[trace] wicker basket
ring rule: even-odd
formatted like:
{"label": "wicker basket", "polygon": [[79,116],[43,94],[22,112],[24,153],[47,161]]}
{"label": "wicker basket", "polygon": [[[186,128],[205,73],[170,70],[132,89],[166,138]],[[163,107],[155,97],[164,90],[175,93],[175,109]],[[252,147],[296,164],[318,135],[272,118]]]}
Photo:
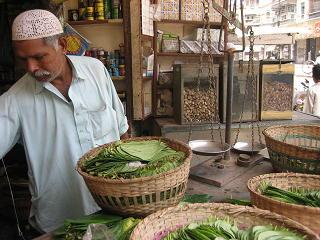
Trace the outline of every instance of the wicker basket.
{"label": "wicker basket", "polygon": [[315,174],[320,174],[320,126],[312,125],[290,125],[286,126],[273,126],[266,129],[263,132],[271,161],[274,169],[279,172],[295,172]]}
{"label": "wicker basket", "polygon": [[263,210],[244,206],[238,206],[229,204],[215,203],[204,203],[200,204],[190,204],[183,206],[173,207],[159,211],[147,217],[137,225],[131,235],[130,240],[154,240],[161,232],[168,231],[172,231],[182,226],[188,225],[193,222],[202,222],[206,220],[211,216],[215,216],[223,218],[228,217],[231,219],[235,219],[238,224],[238,227],[245,228],[257,225],[265,225],[272,224],[276,226],[283,226],[291,230],[295,230],[296,232],[307,236],[307,239],[320,239],[311,230],[300,224],[280,215]]}
{"label": "wicker basket", "polygon": [[258,188],[261,182],[265,181],[269,183],[273,186],[282,189],[286,190],[292,187],[302,187],[306,189],[320,189],[320,176],[296,173],[276,173],[272,174],[267,174],[254,177],[249,180],[247,185],[250,192],[251,200],[254,205],[260,208],[272,211],[277,213],[288,217],[299,222],[308,227],[320,235],[320,208],[306,206],[302,205],[292,204],[285,203],[268,197],[261,194]]}
{"label": "wicker basket", "polygon": [[173,149],[184,152],[186,157],[182,165],[172,170],[157,175],[131,179],[111,179],[89,175],[81,169],[83,162],[87,159],[95,156],[104,148],[112,143],[101,146],[92,150],[86,154],[78,161],[77,170],[83,177],[96,202],[102,209],[122,215],[145,216],[158,210],[178,204],[183,197],[186,189],[190,166],[190,162],[192,155],[191,149],[185,144],[181,142],[165,138],[155,137],[136,137],[124,141],[123,142],[137,140],[141,141],[150,140],[160,140],[164,142]]}

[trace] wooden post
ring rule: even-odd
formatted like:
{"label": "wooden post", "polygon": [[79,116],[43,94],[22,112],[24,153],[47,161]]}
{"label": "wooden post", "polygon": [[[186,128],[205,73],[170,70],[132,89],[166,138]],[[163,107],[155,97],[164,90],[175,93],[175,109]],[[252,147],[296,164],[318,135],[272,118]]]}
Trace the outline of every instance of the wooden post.
{"label": "wooden post", "polygon": [[141,9],[140,0],[130,0],[130,12],[131,28],[131,32],[132,66],[133,71],[132,72],[132,81],[133,113],[133,120],[140,120],[144,117],[142,116],[143,110],[142,93],[143,93],[142,89],[143,85],[142,79],[141,58],[141,20],[140,22],[141,16],[140,17]]}

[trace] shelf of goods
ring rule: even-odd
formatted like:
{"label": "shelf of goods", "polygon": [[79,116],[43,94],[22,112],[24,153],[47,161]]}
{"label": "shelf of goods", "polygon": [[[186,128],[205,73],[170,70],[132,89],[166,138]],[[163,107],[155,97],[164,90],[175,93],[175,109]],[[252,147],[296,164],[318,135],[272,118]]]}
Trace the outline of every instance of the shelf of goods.
{"label": "shelf of goods", "polygon": [[[89,21],[88,16],[88,11],[86,16],[81,15],[82,10],[78,7],[83,6],[87,9],[89,4],[94,4],[90,1],[84,1],[70,0],[63,3],[65,19],[68,19],[67,23],[79,33],[84,38],[89,41],[89,48],[85,51],[85,55],[97,58],[98,59],[103,62],[109,73],[117,90],[123,101],[129,121],[132,119],[131,112],[132,107],[131,82],[131,68],[130,45],[130,38],[128,21],[125,18],[129,11],[129,4],[125,1],[96,1],[94,8],[93,16]],[[106,11],[106,5],[102,4],[110,4],[110,2],[116,2],[117,7],[121,3],[121,14],[107,16]],[[99,2],[101,11],[99,17],[97,17],[97,8],[96,6]],[[70,12],[76,12],[79,16],[75,18],[70,18]],[[108,17],[114,17],[113,19]],[[120,8],[119,6],[117,12]]]}
{"label": "shelf of goods", "polygon": [[[181,83],[176,83],[180,78],[174,76],[174,71],[173,66],[176,64],[190,64],[198,63],[201,55],[201,38],[203,23],[203,2],[200,0],[175,0],[171,1],[165,0],[158,0],[160,12],[160,20],[154,21],[154,30],[156,50],[154,61],[155,71],[154,75],[153,106],[153,112],[156,117],[174,117],[180,123],[185,123],[184,115],[183,92],[178,91],[182,87]],[[224,54],[220,53],[217,46],[220,33],[221,21],[221,15],[209,5],[210,34],[213,40],[212,44],[213,48],[213,52],[212,56],[215,64],[221,64],[224,59]],[[208,51],[204,48],[203,58],[204,62],[208,61]],[[222,6],[223,1],[215,1]]]}

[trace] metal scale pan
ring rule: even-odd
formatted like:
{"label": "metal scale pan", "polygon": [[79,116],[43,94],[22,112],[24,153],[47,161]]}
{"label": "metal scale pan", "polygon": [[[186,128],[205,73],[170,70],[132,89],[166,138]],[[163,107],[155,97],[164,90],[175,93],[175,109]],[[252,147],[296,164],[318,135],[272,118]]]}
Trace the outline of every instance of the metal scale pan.
{"label": "metal scale pan", "polygon": [[263,144],[254,142],[256,143],[253,144],[253,148],[252,150],[252,145],[251,143],[243,142],[238,142],[233,146],[233,150],[234,150],[241,153],[257,153],[266,148],[267,147]]}
{"label": "metal scale pan", "polygon": [[223,154],[228,151],[230,150],[230,145],[226,144],[227,143],[222,143],[211,140],[193,140],[188,142],[189,145],[194,154],[206,156],[214,156]]}

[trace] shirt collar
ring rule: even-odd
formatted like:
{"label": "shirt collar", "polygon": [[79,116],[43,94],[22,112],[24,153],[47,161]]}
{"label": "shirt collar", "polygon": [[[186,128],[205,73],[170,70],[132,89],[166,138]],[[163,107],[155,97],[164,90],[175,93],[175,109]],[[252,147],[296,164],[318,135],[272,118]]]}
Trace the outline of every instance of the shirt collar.
{"label": "shirt collar", "polygon": [[79,56],[71,56],[66,55],[67,59],[71,65],[73,74],[73,78],[76,80],[80,79],[83,80],[85,79],[85,76],[83,71],[81,71],[81,67],[79,66],[81,66],[77,60],[78,57],[79,59]]}
{"label": "shirt collar", "polygon": [[[67,59],[71,65],[72,69],[73,78],[72,81],[83,80],[85,79],[85,77],[83,73],[80,68],[76,62],[74,58],[74,56],[67,56],[66,54]],[[38,94],[42,92],[47,84],[48,84],[47,82],[43,83],[38,81],[33,77],[29,74],[28,74],[30,78],[33,78],[35,82],[35,93]]]}

